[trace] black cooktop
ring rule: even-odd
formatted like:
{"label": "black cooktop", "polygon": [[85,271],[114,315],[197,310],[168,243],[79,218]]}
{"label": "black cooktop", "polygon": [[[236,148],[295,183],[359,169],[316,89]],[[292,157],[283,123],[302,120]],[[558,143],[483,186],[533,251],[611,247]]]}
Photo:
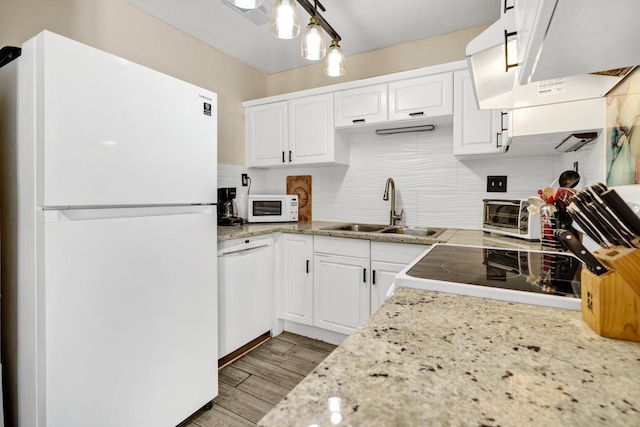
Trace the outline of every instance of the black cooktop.
{"label": "black cooktop", "polygon": [[447,245],[436,245],[407,272],[407,276],[438,281],[491,287],[577,298],[580,298],[580,275],[582,264],[577,258],[562,252],[544,252],[514,249],[503,249]]}

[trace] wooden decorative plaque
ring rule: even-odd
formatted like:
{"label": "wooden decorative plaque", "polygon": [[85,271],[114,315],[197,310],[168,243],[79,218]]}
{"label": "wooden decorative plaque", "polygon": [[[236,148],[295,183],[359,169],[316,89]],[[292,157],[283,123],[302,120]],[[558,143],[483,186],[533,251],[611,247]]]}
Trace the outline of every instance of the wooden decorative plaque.
{"label": "wooden decorative plaque", "polygon": [[302,176],[287,176],[286,183],[286,194],[294,194],[298,196],[298,222],[312,222],[312,177],[309,175],[304,175]]}

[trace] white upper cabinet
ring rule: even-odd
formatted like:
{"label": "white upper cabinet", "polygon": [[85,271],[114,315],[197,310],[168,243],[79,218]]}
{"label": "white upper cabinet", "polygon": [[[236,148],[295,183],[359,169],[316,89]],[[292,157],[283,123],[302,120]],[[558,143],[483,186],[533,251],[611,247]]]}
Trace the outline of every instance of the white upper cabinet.
{"label": "white upper cabinet", "polygon": [[384,123],[388,121],[388,107],[387,84],[370,86],[336,92],[334,95],[335,105],[335,127],[338,128],[379,123]]}
{"label": "white upper cabinet", "polygon": [[465,155],[500,153],[506,151],[507,145],[502,143],[503,129],[507,127],[502,125],[504,118],[499,110],[479,110],[476,103],[470,73],[467,69],[454,72],[454,104],[453,127],[453,154],[458,156]]}
{"label": "white upper cabinet", "polygon": [[348,164],[348,153],[336,134],[334,129],[333,110],[333,94],[323,94],[315,96],[299,98],[288,101],[289,121],[289,139],[290,145],[287,159],[290,164],[308,164],[339,163]]}
{"label": "white upper cabinet", "polygon": [[288,119],[287,102],[285,101],[251,107],[246,109],[246,130],[247,148],[246,158],[248,166],[271,166],[277,164],[282,164],[285,160],[285,153],[288,149],[289,145],[288,140]]}
{"label": "white upper cabinet", "polygon": [[297,98],[285,101],[255,106],[247,108],[247,167],[269,167],[295,165],[328,164],[349,164],[349,149],[340,136],[335,133],[333,115],[333,93]]}
{"label": "white upper cabinet", "polygon": [[389,96],[389,122],[396,121],[416,120],[427,117],[439,117],[453,114],[453,77],[451,72],[391,82],[388,86]]}

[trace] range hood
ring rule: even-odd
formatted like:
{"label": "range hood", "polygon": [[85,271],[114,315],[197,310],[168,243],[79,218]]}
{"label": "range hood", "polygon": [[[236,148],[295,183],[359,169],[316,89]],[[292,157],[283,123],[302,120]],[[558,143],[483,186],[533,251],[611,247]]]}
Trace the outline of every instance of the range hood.
{"label": "range hood", "polygon": [[559,155],[563,153],[575,151],[603,136],[606,120],[606,99],[601,97],[591,99],[514,109],[507,113],[506,126],[506,140],[509,147],[509,153],[516,156],[543,155]]}
{"label": "range hood", "polygon": [[[626,68],[640,63],[640,50],[636,48],[640,40],[635,22],[640,11],[640,0],[626,0],[590,2],[586,8],[581,0],[530,0],[526,2],[517,2],[512,10],[505,10],[500,19],[480,34],[467,45],[466,53],[477,102],[480,109],[508,109],[602,97],[623,78],[630,68]],[[601,70],[622,69],[615,73]]]}

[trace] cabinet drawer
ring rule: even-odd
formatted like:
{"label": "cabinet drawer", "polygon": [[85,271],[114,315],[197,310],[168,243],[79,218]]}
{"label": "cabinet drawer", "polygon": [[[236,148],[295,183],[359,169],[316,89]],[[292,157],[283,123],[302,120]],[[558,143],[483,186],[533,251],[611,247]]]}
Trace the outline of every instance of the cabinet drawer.
{"label": "cabinet drawer", "polygon": [[413,261],[430,247],[428,245],[395,243],[371,242],[371,261],[380,261],[407,265]]}
{"label": "cabinet drawer", "polygon": [[323,236],[314,236],[314,253],[322,253],[331,255],[352,257],[369,259],[370,250],[370,241],[368,240],[346,238]]}

